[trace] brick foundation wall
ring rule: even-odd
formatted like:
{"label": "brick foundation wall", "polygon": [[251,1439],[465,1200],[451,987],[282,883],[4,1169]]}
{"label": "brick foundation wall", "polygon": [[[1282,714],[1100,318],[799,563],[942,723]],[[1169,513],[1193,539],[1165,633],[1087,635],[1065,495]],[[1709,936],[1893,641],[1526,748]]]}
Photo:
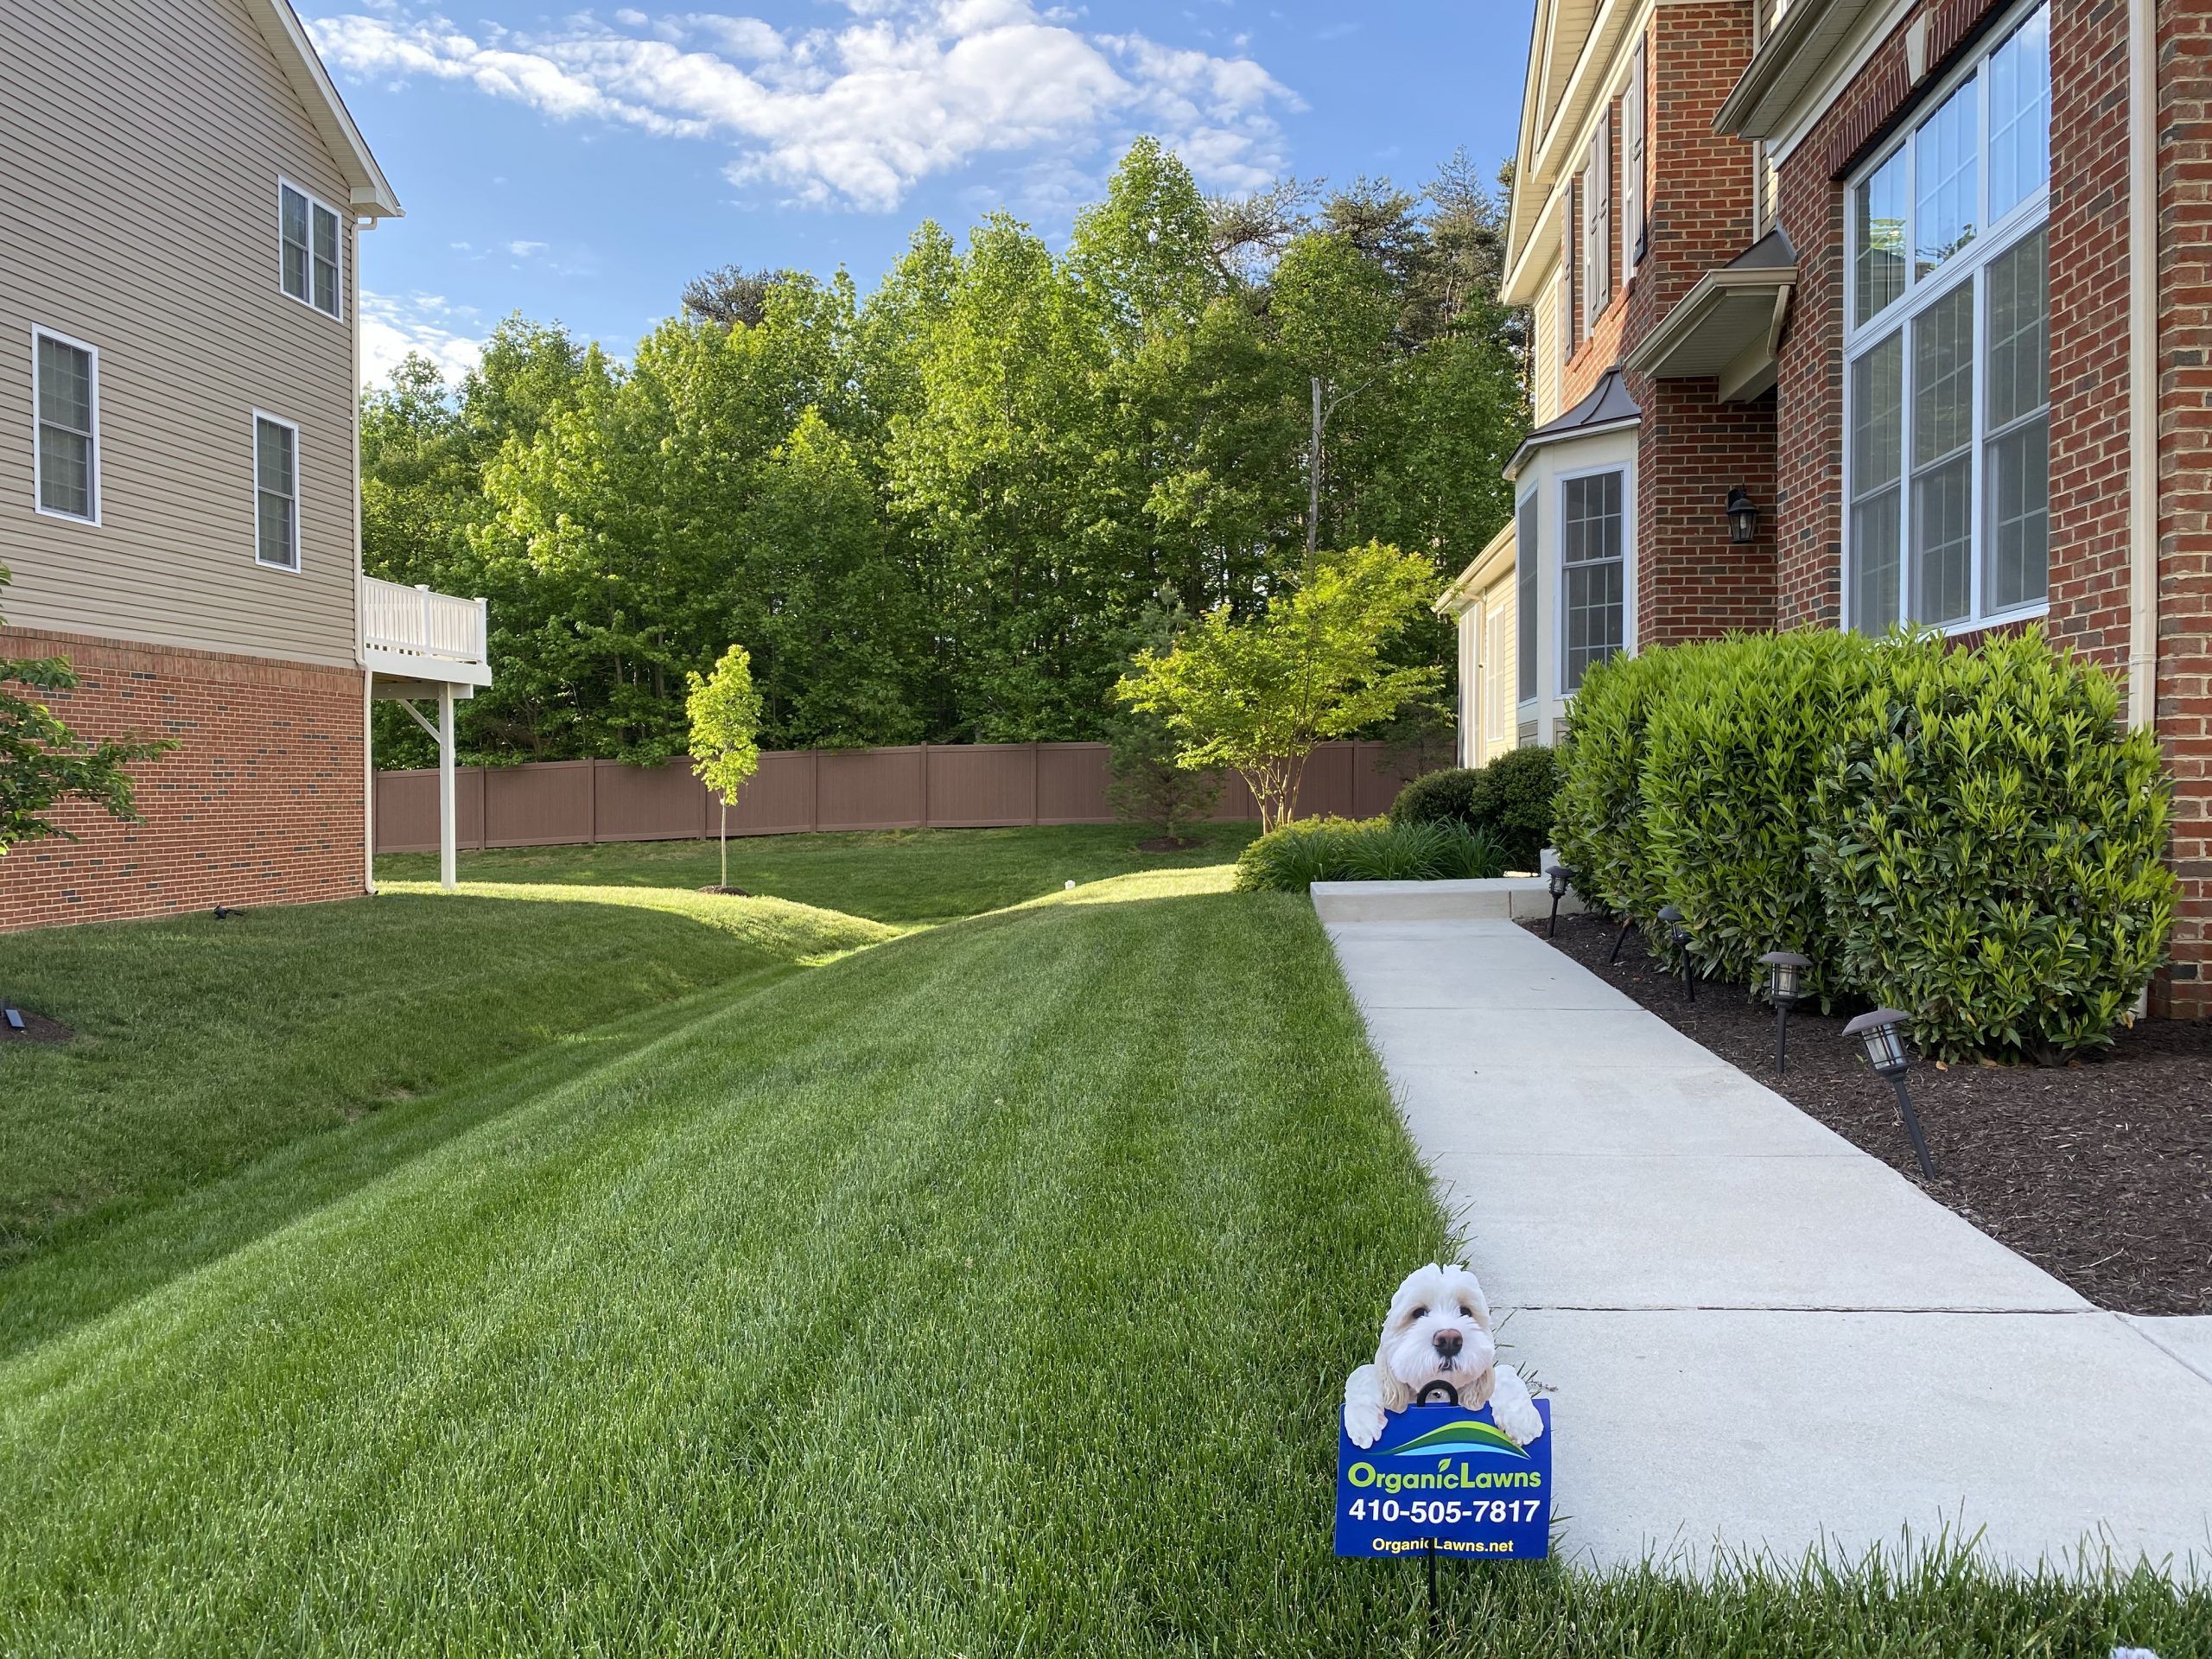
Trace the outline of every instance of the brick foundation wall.
{"label": "brick foundation wall", "polygon": [[118,823],[96,809],[65,804],[52,817],[82,839],[22,842],[0,858],[0,930],[157,915],[226,904],[247,906],[349,898],[365,888],[362,672],[0,627],[0,657],[67,657],[83,683],[43,700],[81,736],[174,737],[177,750],[134,768],[143,823]]}

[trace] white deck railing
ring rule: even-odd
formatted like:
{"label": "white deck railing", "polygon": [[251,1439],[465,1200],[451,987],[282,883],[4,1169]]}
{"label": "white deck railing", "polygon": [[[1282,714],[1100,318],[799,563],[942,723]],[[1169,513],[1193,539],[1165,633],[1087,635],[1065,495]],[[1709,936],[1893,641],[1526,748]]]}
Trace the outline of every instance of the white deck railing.
{"label": "white deck railing", "polygon": [[479,665],[486,664],[487,621],[486,601],[438,594],[424,587],[409,587],[365,575],[362,597],[363,644],[371,649],[448,662]]}

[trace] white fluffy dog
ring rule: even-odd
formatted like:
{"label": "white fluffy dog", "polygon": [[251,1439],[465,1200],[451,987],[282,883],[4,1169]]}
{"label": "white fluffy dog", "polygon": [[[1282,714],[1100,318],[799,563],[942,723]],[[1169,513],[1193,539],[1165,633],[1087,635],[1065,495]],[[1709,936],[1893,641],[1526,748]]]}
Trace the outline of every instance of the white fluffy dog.
{"label": "white fluffy dog", "polygon": [[1490,1404],[1497,1427],[1517,1444],[1525,1445],[1541,1435],[1543,1425],[1524,1382],[1512,1366],[1497,1364],[1491,1312],[1477,1279],[1465,1267],[1430,1264],[1413,1271],[1396,1290],[1381,1333],[1376,1360],[1354,1370],[1346,1382],[1343,1422],[1353,1444],[1363,1449],[1374,1444],[1384,1429],[1386,1413],[1403,1410],[1434,1383],[1446,1383],[1456,1391],[1459,1405],[1473,1410]]}

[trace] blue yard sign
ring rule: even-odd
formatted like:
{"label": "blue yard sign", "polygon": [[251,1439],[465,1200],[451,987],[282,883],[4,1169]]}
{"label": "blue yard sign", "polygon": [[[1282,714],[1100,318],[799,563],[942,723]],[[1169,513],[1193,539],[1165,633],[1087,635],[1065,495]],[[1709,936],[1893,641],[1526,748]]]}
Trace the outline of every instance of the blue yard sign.
{"label": "blue yard sign", "polygon": [[1439,1556],[1464,1559],[1536,1559],[1548,1554],[1552,1493],[1550,1401],[1538,1399],[1546,1432],[1525,1447],[1516,1446],[1493,1425],[1488,1408],[1471,1411],[1455,1406],[1415,1406],[1389,1417],[1376,1444],[1362,1450],[1340,1431],[1334,1552],[1340,1556],[1391,1556],[1426,1553],[1432,1541]]}

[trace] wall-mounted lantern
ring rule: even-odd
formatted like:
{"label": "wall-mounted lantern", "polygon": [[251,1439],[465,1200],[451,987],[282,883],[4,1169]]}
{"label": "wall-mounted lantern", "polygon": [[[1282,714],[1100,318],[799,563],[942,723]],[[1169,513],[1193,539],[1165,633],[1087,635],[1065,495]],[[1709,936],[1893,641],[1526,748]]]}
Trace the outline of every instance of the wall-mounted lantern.
{"label": "wall-mounted lantern", "polygon": [[1726,509],[1729,522],[1731,543],[1734,544],[1750,544],[1755,540],[1759,510],[1745,488],[1738,485],[1731,489],[1727,497]]}

